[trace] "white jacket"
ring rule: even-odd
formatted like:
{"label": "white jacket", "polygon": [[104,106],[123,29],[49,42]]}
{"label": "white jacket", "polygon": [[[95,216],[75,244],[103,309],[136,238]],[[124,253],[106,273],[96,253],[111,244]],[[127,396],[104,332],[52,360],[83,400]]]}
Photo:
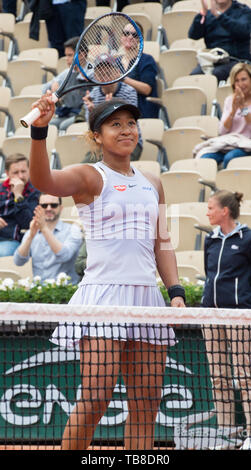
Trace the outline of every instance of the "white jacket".
{"label": "white jacket", "polygon": [[247,137],[240,134],[234,133],[230,133],[211,138],[196,145],[193,150],[193,155],[196,159],[207,153],[224,152],[228,152],[228,151],[236,148],[240,148],[248,152],[251,151],[251,140]]}

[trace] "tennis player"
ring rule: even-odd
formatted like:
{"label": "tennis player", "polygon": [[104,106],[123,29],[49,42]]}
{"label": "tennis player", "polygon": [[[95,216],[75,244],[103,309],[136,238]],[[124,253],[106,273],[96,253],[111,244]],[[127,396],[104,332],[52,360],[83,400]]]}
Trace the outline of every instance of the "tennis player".
{"label": "tennis player", "polygon": [[[185,293],[179,282],[175,256],[166,227],[165,206],[163,191],[160,180],[151,175],[142,173],[130,165],[130,156],[138,141],[137,121],[140,112],[137,108],[123,101],[113,99],[96,106],[89,116],[89,138],[102,149],[102,160],[94,165],[75,165],[62,170],[51,170],[46,149],[47,126],[54,113],[54,106],[49,92],[34,104],[43,112],[31,128],[31,138],[30,172],[32,183],[42,191],[59,196],[72,196],[77,207],[85,228],[88,258],[84,277],[70,302],[72,304],[98,305],[145,306],[147,316],[147,306],[164,306],[164,300],[156,284],[156,268],[167,287],[173,307],[184,307]],[[105,412],[111,399],[120,371],[127,389],[128,415],[125,426],[125,448],[130,449],[149,449],[153,447],[155,422],[161,399],[161,390],[165,368],[167,347],[175,344],[174,330],[170,326],[118,324],[112,326],[108,323],[68,325],[61,325],[54,331],[52,340],[61,345],[73,347],[77,342],[80,349],[80,366],[82,378],[82,397],[77,403],[67,423],[62,440],[62,450],[86,450],[91,442],[96,426]]]}

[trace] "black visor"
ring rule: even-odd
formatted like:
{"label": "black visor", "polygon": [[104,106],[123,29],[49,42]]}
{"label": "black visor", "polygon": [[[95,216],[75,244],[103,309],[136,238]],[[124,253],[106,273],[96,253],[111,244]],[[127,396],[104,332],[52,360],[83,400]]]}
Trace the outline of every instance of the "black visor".
{"label": "black visor", "polygon": [[97,115],[96,119],[91,123],[91,127],[90,127],[93,132],[99,130],[102,123],[114,113],[120,110],[126,110],[132,113],[132,114],[136,121],[140,116],[140,112],[138,108],[132,105],[122,101],[115,102],[117,101],[112,101],[108,102],[107,101],[107,106],[103,109],[101,111],[99,115]]}

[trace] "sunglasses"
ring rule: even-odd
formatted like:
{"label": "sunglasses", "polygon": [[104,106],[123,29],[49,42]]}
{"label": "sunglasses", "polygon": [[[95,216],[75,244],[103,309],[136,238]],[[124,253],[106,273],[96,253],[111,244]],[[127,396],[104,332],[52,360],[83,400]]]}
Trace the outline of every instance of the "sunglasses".
{"label": "sunglasses", "polygon": [[126,37],[131,36],[134,38],[137,38],[138,35],[137,32],[125,31],[123,31],[123,35]]}
{"label": "sunglasses", "polygon": [[58,203],[41,203],[43,204],[39,204],[43,209],[47,209],[48,205],[49,206],[54,209],[58,207],[60,204]]}

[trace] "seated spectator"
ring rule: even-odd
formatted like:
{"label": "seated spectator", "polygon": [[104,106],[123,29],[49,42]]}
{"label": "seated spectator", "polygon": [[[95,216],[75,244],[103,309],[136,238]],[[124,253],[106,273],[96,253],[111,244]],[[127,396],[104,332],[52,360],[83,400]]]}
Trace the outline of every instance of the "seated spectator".
{"label": "seated spectator", "polygon": [[[230,80],[233,91],[233,95],[229,96],[225,99],[223,112],[220,123],[219,134],[222,135],[233,133],[239,134],[250,139],[251,135],[251,65],[239,63],[232,68],[230,75]],[[225,150],[213,153],[206,153],[200,158],[213,158],[218,164],[223,162],[223,168],[226,168],[229,162],[234,158],[250,155],[250,151],[248,152],[239,147],[228,151]]]}
{"label": "seated spectator", "polygon": [[19,245],[23,236],[21,232],[22,229],[28,229],[33,216],[34,210],[38,203],[40,193],[34,187],[29,180],[29,163],[27,158],[21,154],[14,154],[7,157],[5,163],[5,169],[7,178],[0,186],[0,257],[7,256],[11,256]]}
{"label": "seated spectator", "polygon": [[21,244],[16,250],[14,254],[14,261],[16,265],[21,266],[25,264],[31,256],[32,264],[33,276],[40,276],[42,281],[49,278],[55,279],[60,272],[64,272],[71,277],[71,283],[77,283],[79,279],[74,267],[76,258],[83,241],[82,232],[78,225],[74,224],[66,223],[60,220],[60,215],[63,208],[61,198],[45,194],[40,194],[39,204],[35,209],[33,218],[30,224],[30,228],[25,234]]}
{"label": "seated spectator", "polygon": [[[151,55],[143,53],[137,65],[124,79],[124,83],[131,86],[136,90],[138,97],[138,107],[141,114],[141,118],[158,118],[159,109],[158,105],[152,103],[147,101],[147,97],[157,97],[157,83],[156,78],[158,71],[157,64]],[[129,22],[124,28],[122,40],[125,52],[125,56],[123,58],[122,63],[124,70],[128,70],[129,62],[131,61],[132,51],[135,48],[136,42],[134,35],[136,32],[132,25]]]}
{"label": "seated spectator", "polygon": [[[62,97],[56,108],[56,116],[52,119],[51,123],[57,126],[61,131],[65,131],[69,125],[73,123],[76,115],[79,113],[82,105],[82,99],[88,88],[81,88],[68,93]],[[67,75],[73,60],[77,43],[79,38],[78,37],[74,37],[64,43],[65,49],[65,55],[68,68],[64,70],[57,76],[43,86],[42,93],[44,94],[48,90],[55,92],[64,81]],[[80,84],[85,79],[76,67],[71,76],[68,85],[69,87]],[[88,49],[86,46],[86,57],[88,53]],[[91,75],[89,71],[87,75]]]}
{"label": "seated spectator", "polygon": [[[213,74],[217,77],[218,81],[227,80],[232,67],[242,59],[247,60],[251,60],[250,49],[250,35],[251,9],[247,6],[235,0],[211,0],[211,8],[208,9],[207,0],[201,0],[202,6],[201,13],[196,15],[190,28],[188,34],[189,38],[196,40],[203,38],[207,49],[212,49],[218,47],[224,49],[230,56],[229,62],[222,64],[216,64],[213,70]],[[203,74],[202,68],[198,65],[192,72],[192,74]]]}
{"label": "seated spectator", "polygon": [[[135,89],[123,82],[118,82],[107,85],[93,87],[90,93],[87,90],[85,97],[83,97],[84,104],[79,115],[75,117],[75,122],[88,121],[89,117],[89,112],[96,106],[105,100],[108,100],[114,98],[122,99],[137,107],[138,102],[137,93]],[[105,53],[102,53],[96,60],[94,67],[94,76],[97,81],[109,81],[111,74],[111,69],[115,79],[119,72],[116,63],[112,57]],[[142,138],[140,136],[139,141],[131,156],[131,160],[138,160],[142,151]],[[108,71],[107,78],[104,77]]]}

